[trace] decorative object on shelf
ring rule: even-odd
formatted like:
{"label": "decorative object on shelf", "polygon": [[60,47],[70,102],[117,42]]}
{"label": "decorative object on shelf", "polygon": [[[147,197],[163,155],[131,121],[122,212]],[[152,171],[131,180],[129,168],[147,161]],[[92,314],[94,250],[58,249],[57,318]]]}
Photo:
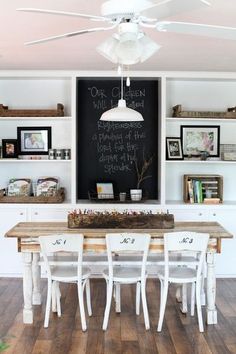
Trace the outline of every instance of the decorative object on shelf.
{"label": "decorative object on shelf", "polygon": [[206,203],[210,204],[211,200],[215,204],[218,199],[218,203],[223,202],[223,178],[221,175],[207,174],[204,175],[196,174],[183,175],[183,188],[184,192],[183,195],[183,199],[185,203]]}
{"label": "decorative object on shelf", "polygon": [[236,161],[236,144],[221,144],[220,147],[220,151],[221,159],[225,161]]}
{"label": "decorative object on shelf", "polygon": [[65,190],[64,188],[60,188],[56,193],[55,195],[51,196],[39,195],[41,196],[6,196],[5,194],[5,190],[0,190],[0,203],[38,203],[47,204],[62,203],[65,199]]}
{"label": "decorative object on shelf", "polygon": [[208,151],[203,151],[201,152],[200,153],[200,159],[204,161],[207,160],[210,155]]}
{"label": "decorative object on shelf", "polygon": [[57,160],[61,160],[64,159],[64,150],[62,149],[56,149],[56,154],[55,155]]}
{"label": "decorative object on shelf", "polygon": [[140,201],[142,198],[142,190],[140,187],[142,182],[147,179],[153,177],[150,175],[144,175],[147,173],[148,169],[153,161],[153,156],[149,157],[151,158],[146,158],[145,153],[145,149],[143,148],[142,164],[141,162],[140,164],[136,155],[135,155],[134,159],[134,163],[136,172],[137,180],[137,188],[135,189],[131,189],[130,192],[131,200],[136,201]]}
{"label": "decorative object on shelf", "polygon": [[96,184],[97,194],[97,198],[100,199],[114,199],[113,183],[103,183],[97,182]]}
{"label": "decorative object on shelf", "polygon": [[236,119],[236,112],[235,107],[231,108],[228,108],[228,110],[224,112],[206,111],[182,111],[182,105],[177,105],[173,107],[173,113],[172,117],[183,118],[212,118],[232,119]]}
{"label": "decorative object on shelf", "polygon": [[54,160],[56,157],[56,149],[49,149],[48,154],[48,159],[50,160]]}
{"label": "decorative object on shelf", "polygon": [[31,179],[29,178],[13,178],[9,180],[9,183],[7,189],[7,194],[9,197],[16,196],[29,196],[31,191]]}
{"label": "decorative object on shelf", "polygon": [[24,155],[48,155],[48,151],[51,147],[51,127],[17,127],[17,138],[19,146],[19,154]]}
{"label": "decorative object on shelf", "polygon": [[174,228],[174,215],[166,213],[156,214],[152,214],[152,211],[144,212],[135,212],[125,211],[121,213],[114,211],[116,212],[103,211],[105,212],[98,212],[90,210],[86,210],[83,212],[80,210],[73,210],[68,215],[68,227],[71,228],[122,228],[126,229],[128,227],[131,229],[169,229]]}
{"label": "decorative object on shelf", "polygon": [[17,139],[2,139],[2,157],[5,158],[17,158],[18,156],[18,144]]}
{"label": "decorative object on shelf", "polygon": [[166,137],[166,159],[169,160],[182,160],[183,158],[182,145],[181,138],[171,137]]}
{"label": "decorative object on shelf", "polygon": [[60,117],[64,116],[64,108],[63,104],[59,103],[57,105],[57,109],[53,110],[54,109],[8,109],[8,106],[4,106],[3,104],[0,104],[0,117]]}
{"label": "decorative object on shelf", "polygon": [[192,156],[190,157],[197,156],[201,156],[201,153],[208,152],[210,157],[219,157],[220,135],[220,126],[192,125],[181,125],[181,137],[183,149],[183,153],[184,157]]}
{"label": "decorative object on shelf", "polygon": [[119,198],[121,202],[125,202],[126,198],[126,192],[120,192],[119,194]]}
{"label": "decorative object on shelf", "polygon": [[37,179],[36,188],[36,196],[44,195],[47,196],[52,196],[56,195],[57,191],[59,187],[59,179],[56,177],[40,177]]}
{"label": "decorative object on shelf", "polygon": [[64,149],[64,159],[66,160],[70,160],[71,156],[71,149]]}

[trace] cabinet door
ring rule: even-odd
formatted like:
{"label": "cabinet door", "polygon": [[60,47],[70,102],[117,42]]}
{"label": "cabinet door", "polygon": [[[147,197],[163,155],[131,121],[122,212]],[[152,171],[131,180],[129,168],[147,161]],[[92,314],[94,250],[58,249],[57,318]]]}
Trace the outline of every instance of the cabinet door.
{"label": "cabinet door", "polygon": [[9,239],[11,238],[5,238],[4,235],[9,229],[19,222],[23,222],[27,220],[27,213],[26,209],[22,208],[11,208],[9,209],[5,208],[4,210],[0,208],[0,274],[5,276],[12,275],[22,275],[22,267],[21,254],[17,250],[17,239],[15,238]]}
{"label": "cabinet door", "polygon": [[208,215],[208,211],[204,210],[190,210],[186,208],[187,209],[168,209],[169,211],[169,213],[174,214],[174,217],[175,221],[208,221],[209,216]]}
{"label": "cabinet door", "polygon": [[225,210],[221,210],[213,209],[210,213],[210,221],[216,221],[220,223],[224,228],[234,235],[234,239],[222,239],[221,254],[216,254],[216,274],[220,276],[236,276],[236,267],[235,269],[236,261],[236,236],[235,238],[236,232],[236,221],[235,223],[236,210],[230,209]]}
{"label": "cabinet door", "polygon": [[67,209],[57,208],[49,208],[45,206],[45,208],[32,208],[31,213],[31,221],[67,221],[68,210]]}

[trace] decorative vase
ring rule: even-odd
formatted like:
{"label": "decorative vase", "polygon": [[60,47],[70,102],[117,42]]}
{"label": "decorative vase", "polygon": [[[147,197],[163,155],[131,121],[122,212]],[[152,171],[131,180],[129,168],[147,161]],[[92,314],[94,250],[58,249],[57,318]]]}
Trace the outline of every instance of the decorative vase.
{"label": "decorative vase", "polygon": [[140,201],[142,198],[142,189],[131,189],[130,192],[130,196],[132,201]]}

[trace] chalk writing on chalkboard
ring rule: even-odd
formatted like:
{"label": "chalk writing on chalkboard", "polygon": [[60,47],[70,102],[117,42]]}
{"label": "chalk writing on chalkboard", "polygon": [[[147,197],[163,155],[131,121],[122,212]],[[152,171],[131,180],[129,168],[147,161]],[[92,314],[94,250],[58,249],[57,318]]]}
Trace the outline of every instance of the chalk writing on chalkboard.
{"label": "chalk writing on chalkboard", "polygon": [[100,121],[101,114],[105,111],[117,106],[118,101],[120,98],[120,87],[119,80],[112,79],[78,79],[77,90],[77,165],[78,185],[77,189],[78,199],[86,199],[88,190],[89,190],[92,182],[99,181],[112,181],[119,191],[128,191],[136,186],[137,180],[134,160],[143,155],[143,150],[149,156],[156,156],[150,168],[151,179],[144,182],[142,187],[147,190],[150,198],[157,198],[157,154],[158,118],[158,82],[153,80],[131,80],[131,86],[124,89],[124,98],[127,102],[127,106],[140,112],[144,118],[144,122],[116,122]]}

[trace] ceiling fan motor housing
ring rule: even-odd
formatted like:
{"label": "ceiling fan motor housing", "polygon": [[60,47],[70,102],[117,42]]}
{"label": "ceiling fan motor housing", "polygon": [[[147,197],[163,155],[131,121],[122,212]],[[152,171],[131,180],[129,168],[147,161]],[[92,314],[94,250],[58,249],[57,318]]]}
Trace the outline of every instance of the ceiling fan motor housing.
{"label": "ceiling fan motor housing", "polygon": [[154,4],[150,1],[146,0],[118,0],[120,1],[114,0],[111,0],[104,2],[101,7],[101,12],[102,16],[107,17],[114,19],[118,17],[131,18],[136,14],[138,14],[147,8],[153,5]]}

